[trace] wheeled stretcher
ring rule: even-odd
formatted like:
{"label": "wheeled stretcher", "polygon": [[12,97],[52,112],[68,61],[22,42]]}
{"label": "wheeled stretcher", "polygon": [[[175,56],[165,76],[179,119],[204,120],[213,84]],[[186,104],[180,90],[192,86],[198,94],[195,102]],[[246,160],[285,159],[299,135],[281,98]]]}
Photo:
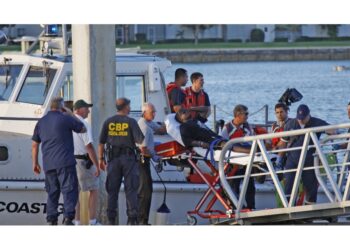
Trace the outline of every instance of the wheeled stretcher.
{"label": "wheeled stretcher", "polygon": [[[216,166],[220,156],[221,150],[215,150],[209,154],[207,149],[197,147],[191,148],[184,147],[179,130],[180,124],[175,120],[175,116],[172,114],[167,117],[165,122],[167,127],[168,134],[175,140],[160,144],[155,147],[156,152],[165,160],[170,161],[173,165],[177,161],[183,163],[185,162],[193,171],[187,178],[188,182],[206,184],[208,188],[203,195],[193,210],[187,212],[188,220],[188,224],[196,224],[196,219],[194,215],[214,221],[221,218],[234,218],[234,209],[233,204],[227,197],[220,184],[219,172]],[[230,152],[230,156],[236,156],[231,158],[224,168],[226,176],[234,176],[240,166],[247,165],[249,158],[247,154],[242,153]],[[256,156],[253,162],[263,162],[262,156]],[[215,209],[214,206],[218,202],[223,206],[223,210]],[[225,211],[233,211],[229,215]],[[202,169],[204,164],[207,169]],[[200,161],[204,163],[199,165]]]}

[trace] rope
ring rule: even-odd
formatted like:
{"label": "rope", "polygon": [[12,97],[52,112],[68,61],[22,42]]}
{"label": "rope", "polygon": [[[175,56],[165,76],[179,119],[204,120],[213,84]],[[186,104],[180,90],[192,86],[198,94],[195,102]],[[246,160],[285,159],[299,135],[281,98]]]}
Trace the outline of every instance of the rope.
{"label": "rope", "polygon": [[230,116],[233,114],[231,113],[230,113],[224,110],[218,106],[216,106],[217,109],[221,111],[225,114]]}
{"label": "rope", "polygon": [[248,115],[251,116],[252,116],[258,113],[263,110],[264,110],[266,105],[262,106],[261,108],[254,112]]}

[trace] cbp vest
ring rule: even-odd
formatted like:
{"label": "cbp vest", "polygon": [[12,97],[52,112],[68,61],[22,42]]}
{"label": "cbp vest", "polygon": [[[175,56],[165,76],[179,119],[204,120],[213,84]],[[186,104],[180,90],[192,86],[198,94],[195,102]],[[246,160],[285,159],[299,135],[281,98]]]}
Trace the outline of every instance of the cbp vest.
{"label": "cbp vest", "polygon": [[[191,87],[187,87],[185,90],[186,97],[185,100],[185,108],[190,109],[188,108],[200,106],[205,106],[205,95],[203,90],[200,90],[199,94],[197,95],[192,91]],[[191,111],[191,116],[193,119],[196,118],[196,113],[194,110],[192,113]]]}
{"label": "cbp vest", "polygon": [[[186,94],[184,90],[180,87],[177,86],[176,83],[172,82],[170,83],[166,86],[166,90],[168,97],[171,110],[171,112],[175,113],[173,112],[175,112],[173,108],[174,106],[173,102],[172,101],[169,97],[170,97],[170,92],[171,94],[172,90],[177,88],[181,90],[184,94]],[[183,104],[182,106],[184,106]]]}

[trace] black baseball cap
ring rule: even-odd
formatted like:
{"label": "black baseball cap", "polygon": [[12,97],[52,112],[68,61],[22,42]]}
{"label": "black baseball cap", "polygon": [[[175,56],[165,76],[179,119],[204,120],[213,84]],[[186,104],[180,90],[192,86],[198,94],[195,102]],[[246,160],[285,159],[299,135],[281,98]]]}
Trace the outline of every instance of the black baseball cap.
{"label": "black baseball cap", "polygon": [[310,110],[308,106],[304,104],[302,104],[298,107],[297,112],[297,119],[299,120],[303,120],[310,114]]}
{"label": "black baseball cap", "polygon": [[94,104],[89,104],[84,101],[85,100],[79,99],[81,100],[77,100],[74,104],[74,109],[76,110],[80,108],[87,107],[92,107],[93,105]]}

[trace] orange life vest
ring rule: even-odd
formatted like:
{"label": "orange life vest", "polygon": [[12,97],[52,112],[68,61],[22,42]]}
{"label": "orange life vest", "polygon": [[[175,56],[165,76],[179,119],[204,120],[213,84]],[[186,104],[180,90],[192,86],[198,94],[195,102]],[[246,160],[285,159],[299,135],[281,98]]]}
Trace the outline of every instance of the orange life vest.
{"label": "orange life vest", "polygon": [[[205,95],[203,90],[200,90],[199,94],[197,95],[192,91],[191,87],[187,87],[185,90],[186,97],[185,100],[185,108],[190,109],[188,108],[200,106],[205,106]],[[191,114],[192,119],[196,118],[198,112],[192,111]]]}
{"label": "orange life vest", "polygon": [[242,126],[238,128],[234,125],[233,125],[232,121],[225,125],[229,136],[229,139],[237,138],[247,136],[258,135],[263,134],[267,134],[267,130],[265,128],[258,126],[252,126],[247,123],[244,123],[243,126]]}
{"label": "orange life vest", "polygon": [[[177,88],[179,89],[186,95],[185,91],[174,82],[169,83],[166,87],[166,90],[170,106],[172,114],[173,113],[175,113],[174,109],[174,105],[171,99],[170,98],[170,94],[172,91],[172,90]],[[183,103],[182,105],[184,107],[185,107]]]}
{"label": "orange life vest", "polygon": [[[280,125],[276,122],[274,122],[272,126],[272,133],[274,133],[283,132],[284,130],[284,125],[283,127],[279,126]],[[271,143],[273,148],[277,146],[277,145],[281,139],[282,138],[272,138]],[[287,122],[289,118],[287,118],[287,121],[286,119],[285,123]]]}
{"label": "orange life vest", "polygon": [[258,126],[254,126],[253,129],[254,131],[257,135],[266,134],[268,133],[267,129],[263,127]]}
{"label": "orange life vest", "polygon": [[227,130],[228,136],[229,134],[229,139],[232,139],[247,136],[254,135],[254,133],[252,129],[248,123],[244,123],[243,126],[241,126],[237,128],[232,122],[228,122],[230,123],[225,124],[225,126]]}

